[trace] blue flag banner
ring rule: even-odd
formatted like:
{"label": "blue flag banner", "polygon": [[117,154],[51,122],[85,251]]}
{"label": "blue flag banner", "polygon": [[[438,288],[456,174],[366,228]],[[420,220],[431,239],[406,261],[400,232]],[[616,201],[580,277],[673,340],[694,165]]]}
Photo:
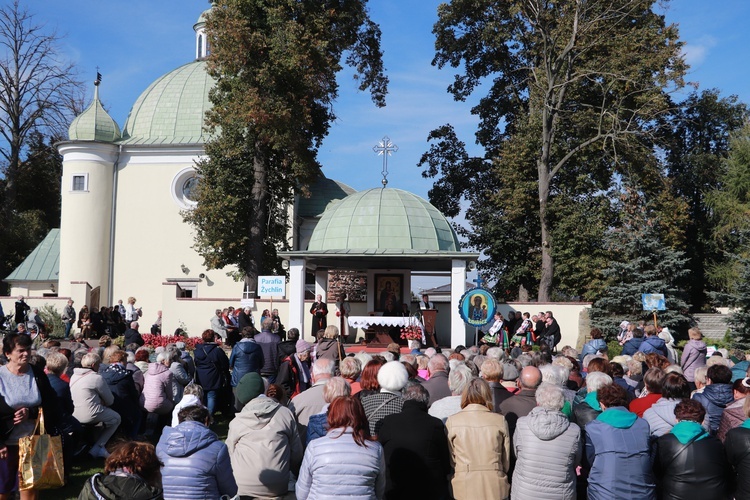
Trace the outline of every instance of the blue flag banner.
{"label": "blue flag banner", "polygon": [[664,294],[642,294],[642,302],[643,310],[651,311],[658,310],[666,310],[666,307]]}

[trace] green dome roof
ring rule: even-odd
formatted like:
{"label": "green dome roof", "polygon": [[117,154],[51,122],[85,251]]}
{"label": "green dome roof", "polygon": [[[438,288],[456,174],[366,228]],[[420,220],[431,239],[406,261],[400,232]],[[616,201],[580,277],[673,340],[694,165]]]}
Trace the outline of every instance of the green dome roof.
{"label": "green dome roof", "polygon": [[460,247],[457,237],[449,223],[441,213],[427,201],[411,193],[398,189],[374,188],[369,190],[352,194],[338,202],[333,202],[325,211],[314,231],[308,246],[308,251],[343,250],[393,250],[397,249],[421,251],[438,251],[459,252]]}
{"label": "green dome roof", "polygon": [[207,74],[205,61],[201,60],[186,64],[164,75],[151,84],[140,96],[131,109],[123,131],[123,143],[130,144],[204,144],[209,135],[203,130],[205,112],[212,107],[208,93],[216,82]]}
{"label": "green dome roof", "polygon": [[211,11],[211,7],[201,13],[199,17],[194,26],[194,29],[199,26],[203,24],[205,24],[207,14]]}
{"label": "green dome roof", "polygon": [[98,85],[95,89],[94,98],[90,105],[78,116],[72,122],[68,131],[70,140],[100,141],[107,142],[113,142],[119,140],[121,136],[120,129],[117,124],[104,109],[98,97]]}

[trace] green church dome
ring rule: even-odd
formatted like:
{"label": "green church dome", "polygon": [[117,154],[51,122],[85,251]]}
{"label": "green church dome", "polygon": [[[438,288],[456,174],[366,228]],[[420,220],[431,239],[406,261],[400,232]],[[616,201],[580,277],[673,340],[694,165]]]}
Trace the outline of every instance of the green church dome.
{"label": "green church dome", "polygon": [[95,88],[94,98],[89,106],[79,115],[73,120],[69,128],[68,132],[70,140],[92,141],[113,142],[119,140],[121,136],[120,129],[117,124],[104,109],[98,96],[98,84]]}
{"label": "green church dome", "polygon": [[348,250],[401,250],[459,252],[460,247],[456,234],[444,216],[427,201],[413,194],[399,189],[375,188],[352,194],[340,201],[331,203],[322,216],[313,233],[307,251]]}
{"label": "green church dome", "polygon": [[128,116],[122,136],[122,143],[142,145],[159,144],[204,144],[209,136],[203,129],[205,112],[212,107],[208,93],[216,82],[206,73],[206,60],[199,60],[184,65],[160,77],[147,88],[136,101]]}

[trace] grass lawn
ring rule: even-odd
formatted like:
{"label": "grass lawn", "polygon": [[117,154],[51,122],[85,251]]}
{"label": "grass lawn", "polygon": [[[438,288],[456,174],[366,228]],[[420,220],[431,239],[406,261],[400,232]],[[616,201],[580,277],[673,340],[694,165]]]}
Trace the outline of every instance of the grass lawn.
{"label": "grass lawn", "polygon": [[[95,459],[85,455],[77,459],[73,464],[68,483],[62,489],[42,491],[40,497],[43,499],[76,499],[87,480],[96,473],[103,471],[104,459]],[[228,420],[224,419],[218,419],[212,426],[212,430],[214,430],[222,441],[226,439],[228,428]]]}

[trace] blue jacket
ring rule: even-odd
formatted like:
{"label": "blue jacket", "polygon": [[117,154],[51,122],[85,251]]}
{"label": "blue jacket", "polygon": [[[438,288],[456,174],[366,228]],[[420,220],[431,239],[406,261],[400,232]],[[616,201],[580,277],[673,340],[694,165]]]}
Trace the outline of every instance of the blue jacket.
{"label": "blue jacket", "polygon": [[623,348],[621,354],[624,355],[628,355],[632,357],[635,353],[639,351],[644,339],[643,337],[638,338],[634,337],[629,340],[623,344]]}
{"label": "blue jacket", "polygon": [[667,357],[667,350],[665,342],[660,338],[655,336],[645,337],[639,349],[642,352],[646,354],[651,353],[657,353]]}
{"label": "blue jacket", "polygon": [[652,467],[654,455],[651,443],[649,423],[622,407],[613,407],[606,410],[594,420],[587,424],[585,430],[586,440],[585,444],[586,458],[591,470],[588,480],[588,500],[635,499],[656,499],[656,493]]}
{"label": "blue jacket", "polygon": [[196,381],[206,391],[212,391],[221,389],[225,387],[224,380],[229,380],[229,364],[227,356],[222,349],[215,343],[197,344],[194,351],[194,357],[196,368]]}
{"label": "blue jacket", "polygon": [[731,384],[711,384],[704,387],[703,393],[695,393],[692,398],[700,403],[706,410],[709,420],[709,425],[712,435],[717,432],[725,407],[735,401]]}
{"label": "blue jacket", "polygon": [[156,448],[158,458],[164,465],[162,469],[162,481],[165,500],[174,499],[218,499],[223,495],[234,496],[238,492],[227,447],[224,443],[220,441],[215,433],[199,422],[185,421],[174,427],[165,427]]}
{"label": "blue jacket", "polygon": [[588,342],[584,344],[579,358],[579,362],[583,365],[583,360],[587,355],[592,354],[597,354],[598,352],[602,352],[606,353],[608,349],[607,343],[602,339],[593,339]]}
{"label": "blue jacket", "polygon": [[251,339],[244,339],[234,345],[229,361],[229,364],[232,369],[231,384],[235,388],[245,374],[252,372],[260,373],[264,363],[264,356],[261,347]]}

